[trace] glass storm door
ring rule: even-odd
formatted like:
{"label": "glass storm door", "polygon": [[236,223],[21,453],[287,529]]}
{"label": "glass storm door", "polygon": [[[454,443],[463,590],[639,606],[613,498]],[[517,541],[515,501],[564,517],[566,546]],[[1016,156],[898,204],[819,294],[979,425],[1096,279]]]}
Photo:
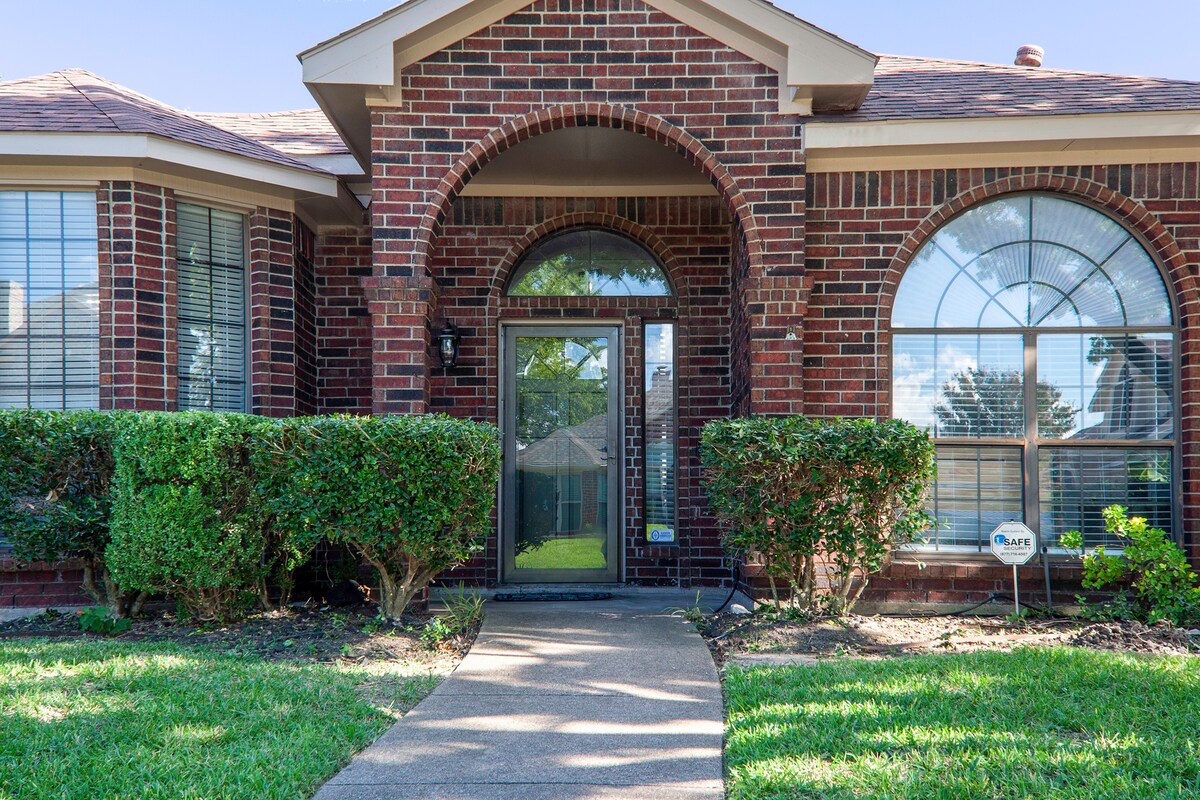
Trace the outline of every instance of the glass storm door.
{"label": "glass storm door", "polygon": [[620,494],[619,371],[620,346],[617,329],[608,327],[505,327],[504,331],[504,580],[512,582],[616,582],[619,565]]}

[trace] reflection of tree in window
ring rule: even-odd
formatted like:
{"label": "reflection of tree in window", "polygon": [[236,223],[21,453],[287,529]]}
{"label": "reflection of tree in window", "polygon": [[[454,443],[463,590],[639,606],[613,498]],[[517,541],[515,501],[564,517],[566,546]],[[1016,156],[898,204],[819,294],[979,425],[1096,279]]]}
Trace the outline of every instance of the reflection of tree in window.
{"label": "reflection of tree in window", "polygon": [[669,285],[659,263],[642,245],[615,232],[585,228],[571,230],[548,237],[537,244],[526,254],[514,272],[508,294],[515,296],[665,296],[670,294]]}
{"label": "reflection of tree in window", "polygon": [[608,342],[606,338],[521,338],[517,340],[517,372],[520,383],[520,412],[518,416],[517,441],[525,444],[540,439],[559,429],[580,425],[599,416],[607,417],[607,352]]}
{"label": "reflection of tree in window", "polygon": [[[1018,371],[998,371],[970,368],[957,374],[941,388],[941,398],[932,408],[937,418],[939,435],[946,437],[1024,438],[1024,422],[1023,375]],[[1038,426],[1043,435],[1063,434],[1073,429],[1077,409],[1062,401],[1062,392],[1055,386],[1040,381],[1037,386],[1038,398]]]}

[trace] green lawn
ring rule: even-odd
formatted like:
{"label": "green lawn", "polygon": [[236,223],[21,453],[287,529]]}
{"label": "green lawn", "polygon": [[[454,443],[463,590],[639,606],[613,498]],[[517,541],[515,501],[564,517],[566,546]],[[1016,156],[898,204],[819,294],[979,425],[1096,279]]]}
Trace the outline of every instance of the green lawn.
{"label": "green lawn", "polygon": [[834,659],[812,667],[728,669],[726,675],[728,797],[732,800],[808,799],[967,800],[975,798],[1031,798],[1127,800],[1200,797],[1200,659],[1181,657],[1143,657],[1074,649],[1023,649],[1016,652],[918,656],[883,660]]}
{"label": "green lawn", "polygon": [[395,664],[361,668],[327,664],[282,663],[177,645],[94,640],[0,640],[0,800],[44,798],[89,800],[179,798],[232,799],[305,798],[403,712],[431,690],[439,679],[425,675],[407,675]]}
{"label": "green lawn", "polygon": [[607,565],[601,549],[603,538],[599,536],[580,536],[572,538],[548,539],[535,548],[516,555],[516,567],[524,569],[602,569]]}

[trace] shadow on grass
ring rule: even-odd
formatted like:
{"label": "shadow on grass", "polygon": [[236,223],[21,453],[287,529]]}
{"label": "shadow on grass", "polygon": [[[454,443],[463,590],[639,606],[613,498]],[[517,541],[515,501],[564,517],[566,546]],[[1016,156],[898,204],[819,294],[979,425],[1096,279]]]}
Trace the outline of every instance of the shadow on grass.
{"label": "shadow on grass", "polygon": [[[320,664],[298,665],[168,643],[24,640],[0,644],[0,797],[104,798],[109,797],[166,798],[304,798],[388,726],[393,716],[355,688],[367,677],[355,668]],[[393,697],[400,703],[417,688],[411,682],[432,680],[396,678]]]}
{"label": "shadow on grass", "polygon": [[804,667],[728,671],[726,683],[729,720],[727,755],[731,798],[878,798],[922,800],[929,798],[1127,798],[1200,797],[1200,659],[1139,657],[1083,650],[1030,648],[1008,653],[937,655],[877,661],[845,660]]}

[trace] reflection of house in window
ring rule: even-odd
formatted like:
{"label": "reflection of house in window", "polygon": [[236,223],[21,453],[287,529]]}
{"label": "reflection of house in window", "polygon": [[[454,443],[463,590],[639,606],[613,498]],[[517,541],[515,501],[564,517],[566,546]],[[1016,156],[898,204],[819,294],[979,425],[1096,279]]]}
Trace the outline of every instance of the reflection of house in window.
{"label": "reflection of house in window", "polygon": [[645,432],[646,450],[646,521],[648,525],[674,526],[675,516],[675,400],[674,381],[671,365],[659,364],[650,375],[650,386],[646,394],[646,428]]}
{"label": "reflection of house in window", "polygon": [[[1071,349],[1080,353],[1084,377],[1080,416],[1085,424],[1063,438],[1073,441],[1131,440],[1166,441],[1174,437],[1172,341],[1169,337],[1147,335],[1054,336],[1070,340]],[[1112,503],[1120,503],[1159,526],[1169,528],[1171,516],[1171,455],[1169,450],[1084,447],[1063,447],[1045,450],[1040,456],[1042,477],[1050,489],[1043,505],[1043,522],[1057,530],[1103,530],[1102,509]]]}
{"label": "reflection of house in window", "polygon": [[1075,439],[1169,439],[1173,437],[1172,397],[1174,384],[1171,341],[1163,338],[1091,336],[1087,360],[1102,367],[1095,383],[1095,392],[1087,405],[1087,413],[1100,420],[1066,438]]}
{"label": "reflection of house in window", "polygon": [[4,314],[0,321],[0,407],[23,407],[49,409],[94,408],[98,406],[98,288],[94,285],[41,295],[26,307],[20,300],[24,293],[23,286],[11,283],[3,289]]}
{"label": "reflection of house in window", "polygon": [[8,281],[0,281],[0,333],[7,334],[15,332],[25,324],[25,294],[24,287],[19,283]]}
{"label": "reflection of house in window", "polygon": [[518,521],[519,540],[536,542],[548,537],[552,538],[605,531],[607,523],[607,462],[606,458],[607,414],[600,414],[574,426],[559,429],[521,449],[517,456],[522,512]]}

